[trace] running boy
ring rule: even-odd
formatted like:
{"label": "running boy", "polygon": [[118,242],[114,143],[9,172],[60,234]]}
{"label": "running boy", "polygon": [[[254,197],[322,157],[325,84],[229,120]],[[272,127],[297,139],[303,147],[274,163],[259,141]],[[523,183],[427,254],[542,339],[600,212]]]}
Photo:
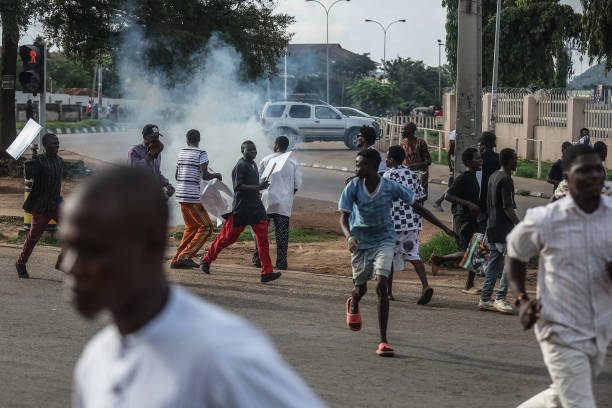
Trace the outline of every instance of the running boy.
{"label": "running boy", "polygon": [[[424,265],[419,255],[419,233],[422,229],[421,215],[450,235],[455,234],[443,224],[428,210],[419,205],[411,205],[399,199],[394,201],[391,214],[397,238],[391,273],[388,280],[389,299],[394,300],[392,289],[393,272],[397,270],[404,270],[406,260],[413,265],[422,285],[422,293],[417,303],[423,305],[428,304],[433,295],[434,290],[429,286]],[[389,169],[384,173],[383,177],[399,183],[414,192],[416,201],[422,200],[425,196],[425,192],[419,180],[419,176],[406,166],[402,165],[405,159],[405,152],[401,146],[391,146],[388,151],[386,163]]]}
{"label": "running boy", "polygon": [[339,202],[339,209],[342,213],[340,223],[343,233],[347,237],[349,249],[352,254],[351,258],[353,273],[354,289],[346,304],[347,326],[354,331],[361,330],[362,322],[358,303],[367,291],[367,282],[373,273],[377,275],[378,314],[380,334],[380,343],[376,352],[380,356],[392,357],[395,351],[388,343],[386,335],[389,309],[388,288],[388,278],[390,274],[393,259],[396,236],[391,216],[392,204],[394,200],[401,199],[410,205],[415,205],[415,193],[403,186],[388,179],[382,178],[378,173],[381,157],[374,149],[359,151],[356,161],[356,177],[345,187]]}

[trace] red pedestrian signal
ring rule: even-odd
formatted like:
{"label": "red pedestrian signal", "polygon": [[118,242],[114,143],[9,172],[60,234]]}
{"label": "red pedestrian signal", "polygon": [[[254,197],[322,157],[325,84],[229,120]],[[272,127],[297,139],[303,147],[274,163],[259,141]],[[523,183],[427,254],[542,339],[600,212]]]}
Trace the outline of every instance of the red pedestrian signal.
{"label": "red pedestrian signal", "polygon": [[24,92],[31,93],[35,96],[40,92],[42,93],[44,89],[44,60],[43,47],[36,45],[24,45],[19,48],[20,59],[21,58],[23,66],[23,70],[19,75],[19,80]]}

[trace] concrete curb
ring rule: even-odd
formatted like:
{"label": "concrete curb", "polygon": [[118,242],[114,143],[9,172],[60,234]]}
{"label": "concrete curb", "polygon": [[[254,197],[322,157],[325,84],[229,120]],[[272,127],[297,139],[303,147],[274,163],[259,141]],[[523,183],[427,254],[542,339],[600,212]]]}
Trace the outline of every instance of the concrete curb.
{"label": "concrete curb", "polygon": [[[354,173],[354,171],[346,167],[335,166],[319,164],[315,163],[310,163],[300,162],[299,165],[303,167],[317,168],[318,169],[339,171],[349,173]],[[523,196],[528,196],[537,198],[550,199],[552,194],[547,193],[517,189],[516,194]],[[448,185],[448,180],[430,179],[428,182],[433,184]]]}

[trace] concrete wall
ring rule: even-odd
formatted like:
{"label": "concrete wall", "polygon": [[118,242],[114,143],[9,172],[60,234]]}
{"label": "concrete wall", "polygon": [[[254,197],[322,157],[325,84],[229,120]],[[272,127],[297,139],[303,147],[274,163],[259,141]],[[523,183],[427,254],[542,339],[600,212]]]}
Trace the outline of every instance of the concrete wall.
{"label": "concrete wall", "polygon": [[[518,139],[518,157],[533,160],[537,160],[540,140],[542,140],[542,160],[552,162],[561,157],[561,145],[564,141],[577,142],[580,129],[585,127],[585,106],[589,99],[584,97],[569,97],[568,102],[567,127],[559,127],[537,126],[538,110],[538,103],[534,95],[526,95],[523,100],[523,124],[496,123],[497,147],[498,151],[504,148],[516,148]],[[455,128],[456,104],[455,94],[444,94],[443,99],[444,118],[445,142],[446,147],[448,142],[448,133]],[[491,94],[484,94],[482,102],[482,130],[489,130],[489,123]],[[593,142],[600,140],[608,145],[609,153],[606,162],[606,167],[612,170],[612,139],[608,138],[598,139],[592,138]]]}

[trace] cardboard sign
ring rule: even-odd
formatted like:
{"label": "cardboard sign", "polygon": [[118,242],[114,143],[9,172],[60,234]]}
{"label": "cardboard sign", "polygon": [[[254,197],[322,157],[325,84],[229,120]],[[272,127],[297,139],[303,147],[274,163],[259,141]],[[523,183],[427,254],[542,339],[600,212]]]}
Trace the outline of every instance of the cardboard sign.
{"label": "cardboard sign", "polygon": [[292,152],[290,151],[270,159],[267,164],[266,167],[260,177],[262,179],[268,180],[272,174],[278,172],[282,169]]}
{"label": "cardboard sign", "polygon": [[37,122],[30,118],[27,123],[11,145],[5,151],[15,159],[19,159],[25,151],[35,139],[38,135],[42,128]]}
{"label": "cardboard sign", "polygon": [[217,221],[217,225],[220,225],[223,221],[223,216],[231,212],[232,211],[233,197],[233,191],[226,185],[217,179],[213,179],[204,183],[204,186],[200,198],[201,203],[211,217],[212,216]]}

